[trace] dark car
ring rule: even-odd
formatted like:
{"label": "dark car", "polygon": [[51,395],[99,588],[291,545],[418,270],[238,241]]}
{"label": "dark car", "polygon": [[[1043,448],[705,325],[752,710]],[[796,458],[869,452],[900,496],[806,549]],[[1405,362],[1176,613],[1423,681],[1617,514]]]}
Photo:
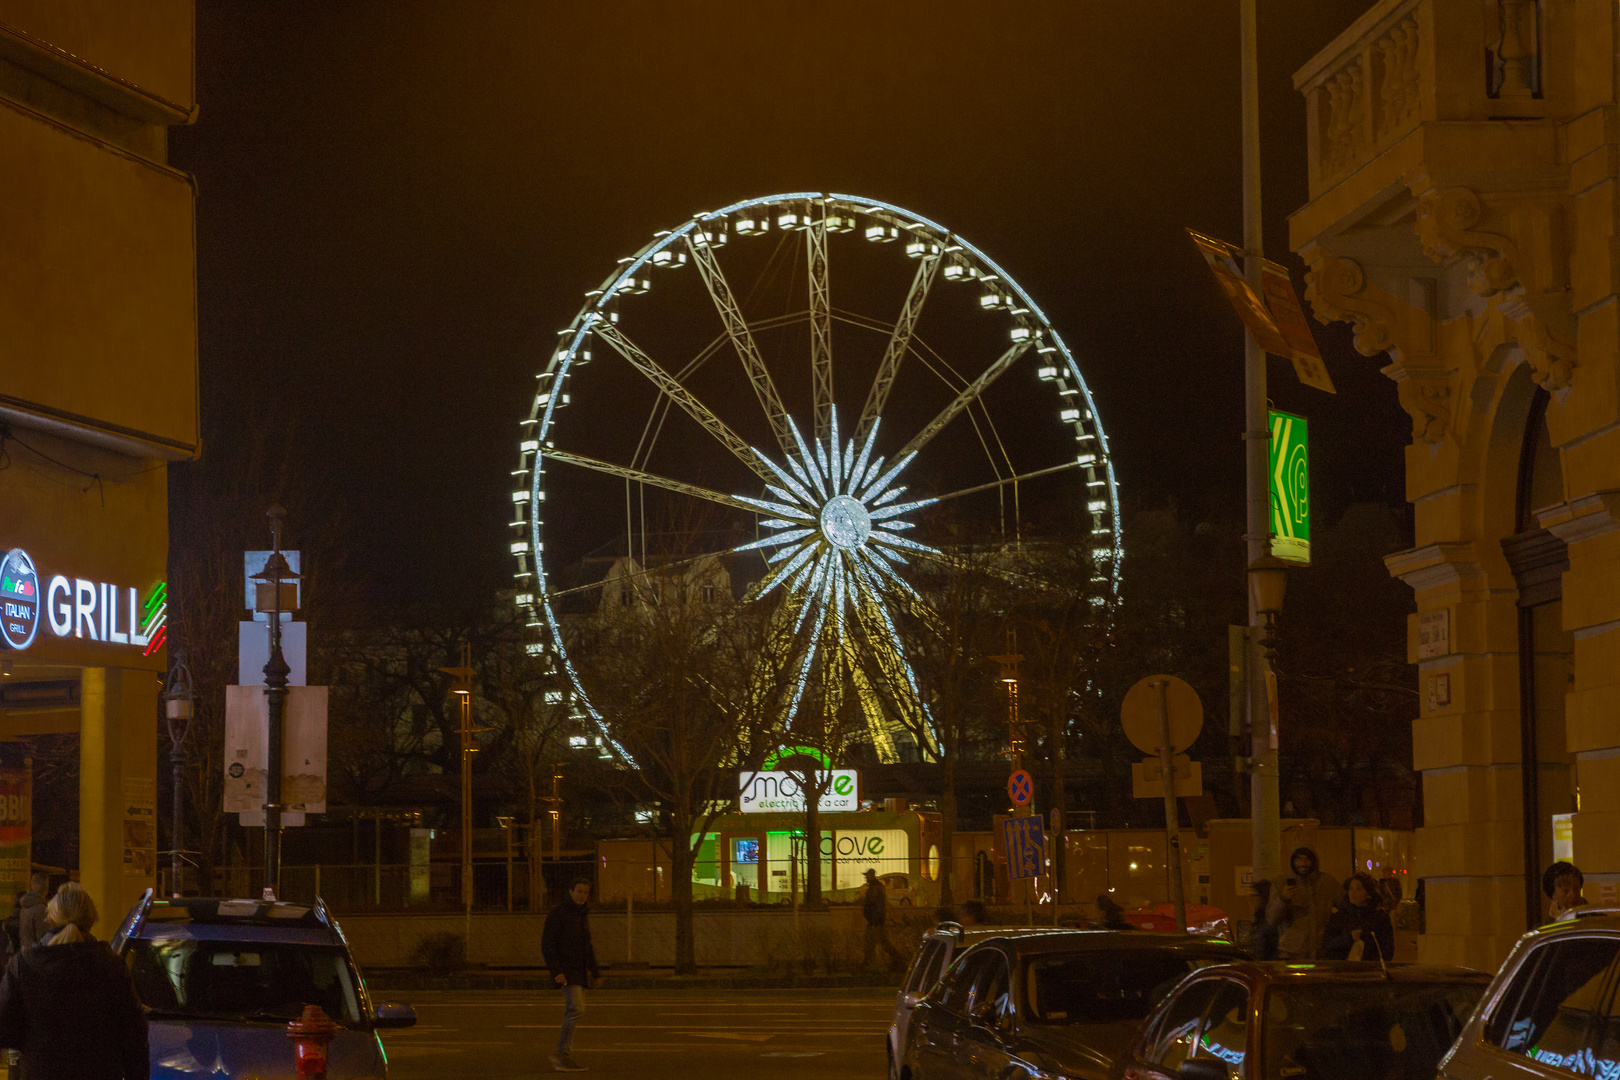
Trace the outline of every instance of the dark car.
{"label": "dark car", "polygon": [[1227,942],[1178,934],[1073,930],[1006,931],[969,947],[913,1010],[898,1080],[1004,1080],[1015,1077],[1055,1080],[1104,1078],[1114,1057],[1122,1051],[1159,998],[1198,968],[1248,959],[1245,951]]}
{"label": "dark car", "polygon": [[899,1077],[899,1066],[904,1059],[905,1041],[912,1011],[931,987],[938,982],[955,957],[977,943],[998,936],[1021,932],[1013,928],[997,927],[966,928],[955,922],[944,922],[926,933],[896,996],[891,1023],[887,1036],[888,1076],[893,1080]]}
{"label": "dark car", "polygon": [[1439,1069],[1441,1080],[1539,1080],[1580,1076],[1612,1078],[1620,1074],[1620,1009],[1617,1005],[1617,985],[1620,981],[1620,913],[1614,909],[1578,908],[1565,919],[1530,932],[1519,940]]}
{"label": "dark car", "polygon": [[1114,1080],[1430,1080],[1489,982],[1489,976],[1469,968],[1397,964],[1268,962],[1239,964],[1200,971],[1185,980],[1160,1003],[1112,1069]]}
{"label": "dark car", "polygon": [[140,998],[147,1011],[152,1080],[293,1080],[296,1065],[286,1026],[313,1003],[339,1026],[329,1046],[328,1076],[333,1080],[387,1077],[387,1063],[377,1030],[413,1026],[416,1014],[408,1006],[385,1004],[373,1007],[338,926],[318,899],[313,906],[267,901],[190,898],[158,901],[149,890],[130,912],[110,944],[128,963]]}

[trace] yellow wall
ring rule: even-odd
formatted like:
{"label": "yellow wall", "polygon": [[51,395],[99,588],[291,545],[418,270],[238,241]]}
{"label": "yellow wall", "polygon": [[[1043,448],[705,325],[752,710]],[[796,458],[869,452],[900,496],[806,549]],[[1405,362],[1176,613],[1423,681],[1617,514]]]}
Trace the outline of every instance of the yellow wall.
{"label": "yellow wall", "polygon": [[[1389,570],[1413,588],[1417,613],[1450,620],[1445,647],[1420,656],[1414,632],[1409,658],[1419,667],[1420,711],[1414,723],[1414,766],[1423,772],[1425,819],[1417,847],[1417,874],[1428,881],[1423,960],[1494,968],[1545,902],[1526,895],[1519,647],[1521,581],[1503,553],[1504,538],[1545,530],[1568,546],[1561,602],[1534,608],[1541,805],[1531,808],[1536,830],[1570,798],[1568,764],[1581,794],[1574,849],[1592,899],[1610,899],[1620,883],[1620,779],[1608,764],[1620,748],[1620,385],[1620,267],[1615,257],[1620,136],[1614,125],[1616,5],[1557,0],[1482,8],[1465,0],[1382,0],[1294,77],[1307,103],[1310,202],[1291,217],[1291,242],[1309,265],[1307,295],[1319,320],[1352,323],[1359,352],[1381,363],[1414,427],[1406,457],[1407,493],[1415,508],[1415,547],[1388,557]],[[1546,425],[1559,476],[1546,476],[1526,522],[1518,521],[1519,462],[1536,394],[1547,394]],[[1489,54],[1503,41],[1517,42],[1536,62],[1508,67]],[[1512,10],[1526,20],[1509,36],[1490,23]]]}

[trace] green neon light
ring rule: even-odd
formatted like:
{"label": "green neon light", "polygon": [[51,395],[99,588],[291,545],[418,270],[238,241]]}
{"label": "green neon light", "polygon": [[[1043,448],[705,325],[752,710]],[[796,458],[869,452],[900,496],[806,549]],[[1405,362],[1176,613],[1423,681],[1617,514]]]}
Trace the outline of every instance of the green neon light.
{"label": "green neon light", "polygon": [[151,594],[144,605],[144,609],[149,613],[157,606],[163,603],[166,598],[166,582],[160,582],[155,585]]}
{"label": "green neon light", "polygon": [[766,756],[761,766],[766,771],[775,770],[783,759],[799,756],[806,756],[820,761],[824,768],[831,769],[832,765],[830,758],[824,753],[816,748],[805,746],[784,746]]}

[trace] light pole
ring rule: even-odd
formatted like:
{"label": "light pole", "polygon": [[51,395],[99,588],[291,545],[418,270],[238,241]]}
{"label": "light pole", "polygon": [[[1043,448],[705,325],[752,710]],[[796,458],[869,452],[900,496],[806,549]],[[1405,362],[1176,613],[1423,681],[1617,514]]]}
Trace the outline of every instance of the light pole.
{"label": "light pole", "polygon": [[[1281,605],[1281,569],[1270,553],[1269,446],[1270,438],[1266,355],[1251,331],[1245,334],[1245,439],[1247,491],[1246,519],[1247,567],[1250,579],[1249,627],[1263,629],[1268,639],[1275,643],[1270,628]],[[1255,881],[1276,879],[1281,873],[1280,803],[1277,750],[1273,740],[1274,680],[1270,662],[1275,653],[1269,646],[1259,665],[1259,677],[1249,681],[1249,697],[1252,739],[1250,779],[1253,877]],[[1264,241],[1261,207],[1261,177],[1256,0],[1240,0],[1243,242],[1246,276],[1259,290]],[[1260,607],[1262,591],[1273,603],[1268,611]]]}
{"label": "light pole", "polygon": [[472,755],[479,749],[472,725],[472,688],[471,643],[462,643],[459,667],[439,669],[456,678],[452,691],[458,700],[460,715],[459,731],[460,739],[461,823],[462,851],[461,889],[464,908],[465,938],[470,945],[471,914],[474,898],[473,863]]}
{"label": "light pole", "polygon": [[185,761],[185,744],[192,726],[194,712],[192,675],[183,658],[183,651],[177,647],[173,650],[171,666],[163,692],[167,727],[171,742],[172,794],[172,866],[171,895],[175,898],[182,897],[183,865],[182,841],[183,833],[183,768]]}
{"label": "light pole", "polygon": [[297,581],[300,575],[291,568],[281,551],[281,527],[287,511],[275,504],[267,512],[272,534],[273,548],[262,572],[256,574],[255,609],[269,617],[269,659],[264,668],[268,714],[268,749],[266,766],[264,843],[265,899],[273,899],[279,891],[283,731],[288,682],[291,670],[283,654],[281,640],[281,613],[295,610],[297,603]]}

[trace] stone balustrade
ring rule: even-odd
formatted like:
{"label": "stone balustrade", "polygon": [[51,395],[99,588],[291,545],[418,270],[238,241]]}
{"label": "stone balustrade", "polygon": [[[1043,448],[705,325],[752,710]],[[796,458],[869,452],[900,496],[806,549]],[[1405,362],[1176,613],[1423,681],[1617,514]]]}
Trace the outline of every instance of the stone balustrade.
{"label": "stone balustrade", "polygon": [[1368,161],[1401,142],[1424,122],[1463,122],[1544,118],[1558,115],[1560,99],[1568,97],[1568,75],[1547,62],[1547,53],[1570,41],[1573,27],[1566,0],[1386,0],[1376,5],[1295,75],[1295,87],[1306,96],[1310,192],[1313,199]]}

